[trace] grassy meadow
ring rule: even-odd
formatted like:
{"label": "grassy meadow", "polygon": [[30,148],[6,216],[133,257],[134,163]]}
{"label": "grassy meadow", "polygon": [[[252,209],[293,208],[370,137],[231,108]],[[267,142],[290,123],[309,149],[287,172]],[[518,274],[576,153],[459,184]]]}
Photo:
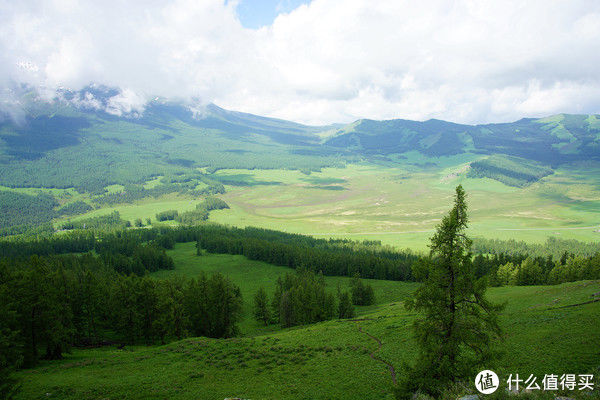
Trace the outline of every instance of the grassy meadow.
{"label": "grassy meadow", "polygon": [[313,235],[319,237],[346,237],[354,239],[375,239],[399,248],[425,249],[432,232],[450,204],[454,187],[461,183],[467,192],[470,211],[470,235],[503,239],[513,238],[530,242],[544,242],[548,236],[589,241],[600,241],[599,227],[600,223],[600,174],[594,176],[584,167],[563,169],[526,188],[514,188],[488,178],[466,178],[467,163],[460,163],[442,168],[438,167],[419,172],[404,168],[369,165],[351,165],[344,169],[325,169],[307,176],[297,171],[273,170],[220,170],[216,174],[228,177],[241,177],[271,184],[243,186],[227,186],[227,193],[222,197],[230,206],[231,210],[220,210],[211,214],[211,220],[238,226],[259,226]]}
{"label": "grassy meadow", "polygon": [[[461,183],[467,192],[470,211],[470,235],[487,238],[514,239],[540,243],[550,236],[587,241],[600,241],[600,164],[584,163],[559,167],[554,173],[524,188],[511,187],[493,179],[468,177],[469,162],[477,158],[473,155],[433,158],[411,157],[391,166],[368,163],[350,164],[345,168],[326,168],[308,175],[297,170],[271,169],[220,169],[210,176],[225,185],[226,193],[219,196],[229,204],[230,209],[212,211],[209,220],[235,226],[254,226],[324,237],[342,237],[358,240],[378,240],[395,247],[426,251],[429,238],[443,215],[449,208],[455,186]],[[150,197],[130,203],[101,206],[85,214],[55,219],[55,227],[67,220],[74,220],[108,214],[116,209],[125,220],[153,218],[156,213],[172,209],[182,212],[191,210],[203,199],[188,195],[172,193],[155,198]],[[40,189],[52,193],[62,204],[80,200],[93,204],[94,197],[88,194],[79,194],[75,189]],[[144,186],[150,188],[158,184],[160,176],[146,182]],[[112,193],[122,190],[122,185],[112,185],[105,190]],[[32,194],[38,189],[12,189]]]}
{"label": "grassy meadow", "polygon": [[[253,292],[261,285],[270,291],[276,279],[290,269],[252,261],[241,256],[207,255],[196,256],[193,243],[178,244],[170,253],[176,264],[175,271],[163,271],[152,275],[158,279],[176,275],[193,276],[202,271],[221,271],[240,286],[244,297],[246,315],[241,324],[243,336],[231,339],[194,338],[155,347],[126,347],[121,350],[111,347],[88,350],[75,350],[61,361],[43,362],[35,369],[18,372],[24,386],[19,398],[101,399],[220,399],[231,397],[250,399],[392,399],[393,379],[389,363],[399,377],[403,362],[410,363],[416,354],[410,327],[416,315],[404,309],[401,301],[415,289],[416,284],[368,280],[375,290],[377,305],[359,309],[356,320],[336,320],[282,330],[270,331],[254,323],[249,314]],[[600,302],[588,302],[600,293],[600,281],[585,281],[552,286],[491,288],[488,295],[493,301],[507,303],[502,318],[504,341],[499,345],[503,356],[491,366],[505,382],[509,374],[534,375],[573,373],[594,373],[597,378],[600,355]],[[346,278],[326,278],[330,289],[346,284]],[[575,393],[577,397],[592,399],[597,397]]]}

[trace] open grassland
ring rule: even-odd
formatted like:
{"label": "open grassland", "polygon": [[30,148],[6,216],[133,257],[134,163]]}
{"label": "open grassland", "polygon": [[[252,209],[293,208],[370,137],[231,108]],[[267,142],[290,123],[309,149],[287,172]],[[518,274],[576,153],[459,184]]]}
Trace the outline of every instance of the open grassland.
{"label": "open grassland", "polygon": [[[587,241],[600,241],[600,174],[600,164],[590,162],[560,167],[554,173],[524,188],[511,187],[490,178],[469,178],[469,162],[479,157],[471,154],[427,159],[408,154],[392,166],[369,164],[352,164],[344,168],[325,168],[307,175],[297,170],[267,169],[222,169],[209,176],[225,185],[227,192],[221,196],[231,208],[211,212],[209,220],[236,226],[255,226],[325,237],[376,240],[400,248],[426,250],[428,240],[440,219],[449,209],[454,188],[460,182],[467,192],[470,211],[470,231],[472,236],[503,239],[513,239],[542,243],[550,236]],[[125,220],[153,218],[156,213],[173,209],[183,212],[193,209],[202,197],[172,193],[155,198],[149,197],[126,204],[106,205],[76,217],[63,217],[55,221],[55,227],[69,219],[74,220],[108,214],[116,209]],[[79,193],[73,189],[12,189],[27,194],[42,192],[54,195],[61,205],[81,200],[93,205],[95,196]],[[104,188],[112,194],[124,189],[120,184]],[[159,177],[145,182],[146,188],[158,185]]]}
{"label": "open grassland", "polygon": [[177,210],[180,212],[194,210],[202,198],[192,198],[188,196],[181,196],[174,193],[159,197],[158,199],[149,198],[138,201],[132,204],[120,204],[112,206],[107,206],[70,219],[76,222],[76,220],[110,214],[114,211],[118,211],[121,217],[125,220],[133,221],[138,218],[144,219],[149,217],[156,223],[155,215],[160,212],[170,210]]}
{"label": "open grassland", "polygon": [[[89,350],[76,350],[62,361],[44,362],[34,369],[20,372],[19,376],[23,381],[22,399],[39,398],[83,399],[113,398],[126,399],[220,399],[237,396],[247,399],[392,399],[393,379],[388,363],[400,377],[402,362],[412,362],[416,353],[410,327],[416,315],[405,310],[400,300],[410,294],[416,285],[397,282],[369,281],[375,289],[378,304],[370,309],[362,309],[357,320],[337,320],[272,332],[266,332],[230,339],[193,338],[162,346],[148,347],[127,347],[121,350],[111,347]],[[491,288],[489,293],[491,300],[507,303],[501,320],[505,333],[501,360],[490,367],[500,374],[501,382],[505,382],[509,374],[534,375],[573,373],[600,373],[600,302],[591,302],[600,291],[600,281],[585,281],[553,286]],[[246,302],[250,301],[253,290],[260,285],[271,287],[278,276],[290,270],[262,263],[249,261],[239,256],[194,255],[193,244],[180,244],[170,253],[176,261],[176,270],[153,275],[159,279],[176,274],[193,276],[200,271],[219,271],[227,275],[241,287]],[[330,278],[327,283],[332,287],[344,278]],[[245,319],[243,325],[252,328],[251,324]],[[582,396],[588,400],[598,397]]]}
{"label": "open grassland", "polygon": [[468,165],[463,162],[449,166],[425,168],[421,172],[411,171],[411,167],[397,168],[369,165],[352,165],[344,169],[325,169],[307,176],[297,171],[275,170],[220,170],[216,174],[223,176],[225,182],[232,177],[259,183],[246,186],[227,186],[227,192],[223,197],[232,208],[211,213],[211,220],[238,226],[259,226],[326,237],[348,237],[354,239],[380,239],[383,243],[402,248],[424,249],[436,225],[449,207],[453,189],[460,182],[468,193],[471,219],[471,235],[504,239],[513,238],[533,242],[543,242],[549,236],[590,241],[600,240],[600,233],[595,232],[600,224],[600,174],[591,174],[592,167],[584,166],[564,168],[532,185],[521,189],[507,186],[490,178],[467,178]]}

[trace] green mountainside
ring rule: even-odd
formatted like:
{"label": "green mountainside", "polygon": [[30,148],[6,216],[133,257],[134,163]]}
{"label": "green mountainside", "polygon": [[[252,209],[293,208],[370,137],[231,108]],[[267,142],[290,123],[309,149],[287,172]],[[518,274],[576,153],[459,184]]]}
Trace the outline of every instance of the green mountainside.
{"label": "green mountainside", "polygon": [[[65,100],[47,103],[26,99],[26,116],[18,125],[6,118],[0,125],[0,185],[12,187],[75,187],[84,191],[100,190],[110,184],[138,183],[160,174],[186,172],[195,167],[224,168],[281,168],[315,170],[327,166],[338,166],[359,160],[388,160],[390,155],[399,155],[392,160],[401,163],[405,152],[416,151],[428,158],[469,153],[486,155],[501,154],[539,162],[554,167],[562,163],[600,158],[600,120],[594,115],[559,115],[542,119],[524,119],[511,123],[470,126],[435,120],[421,122],[397,119],[385,121],[361,120],[349,125],[309,126],[287,121],[225,110],[214,105],[196,108],[158,100],[148,103],[143,112],[117,116],[107,112],[75,105]],[[96,90],[94,99],[106,103],[115,92],[108,89]],[[496,173],[487,176],[496,179]]]}
{"label": "green mountainside", "polygon": [[335,136],[326,140],[327,145],[340,148],[349,148],[361,154],[392,154],[416,150],[427,156],[444,156],[470,152],[485,154],[505,154],[555,165],[566,162],[585,159],[598,159],[600,155],[600,126],[596,115],[568,115],[562,114],[542,119],[524,119],[510,123],[478,125],[462,125],[433,119],[421,122],[398,119],[385,121],[362,120],[336,131]]}
{"label": "green mountainside", "polygon": [[[535,192],[571,208],[579,207],[587,211],[596,204],[592,188],[596,169],[585,165],[600,161],[600,118],[595,115],[557,115],[541,119],[525,119],[511,123],[479,125],[467,125],[435,120],[421,122],[398,119],[385,121],[361,120],[345,125],[312,126],[223,109],[215,105],[193,106],[156,99],[146,104],[143,110],[115,111],[111,101],[120,91],[101,87],[90,87],[83,93],[64,92],[53,102],[37,101],[34,93],[27,93],[20,98],[25,114],[16,121],[7,117],[0,121],[0,195],[3,213],[0,235],[11,235],[26,231],[34,225],[43,230],[51,230],[50,222],[81,214],[92,217],[113,212],[115,208],[99,213],[102,209],[154,198],[159,204],[135,211],[128,219],[146,218],[166,210],[192,211],[193,204],[188,201],[202,196],[223,194],[235,188],[272,187],[273,193],[266,195],[260,189],[245,200],[232,195],[233,205],[232,218],[242,209],[247,213],[268,203],[275,193],[293,191],[296,205],[322,201],[329,204],[334,193],[342,200],[350,196],[355,165],[400,169],[405,187],[413,176],[417,187],[419,174],[439,175],[442,183],[465,178],[476,180],[488,188],[489,178],[512,188],[526,188],[540,181],[580,183],[589,182],[589,186],[572,186],[576,192],[566,196],[545,184]],[[319,171],[332,166],[342,171],[334,177],[319,178]],[[587,226],[594,221],[584,222],[578,213],[576,224]],[[364,198],[367,203],[385,207],[385,203]],[[583,181],[567,178],[574,170]],[[258,205],[251,205],[254,194],[260,194]],[[322,232],[331,232],[331,228],[322,226]],[[262,177],[257,171],[271,171]],[[438,183],[430,181],[429,190]],[[404,205],[411,200],[401,197]],[[364,181],[365,188],[374,182]],[[299,210],[289,209],[292,216]]]}
{"label": "green mountainside", "polygon": [[309,127],[289,122],[226,111],[210,104],[202,117],[194,117],[192,110],[172,104],[150,103],[141,117],[119,117],[102,112],[78,109],[60,104],[32,107],[21,125],[5,120],[0,126],[0,184],[12,187],[76,187],[84,191],[98,190],[108,185],[141,182],[155,175],[188,171],[193,167],[234,168],[317,168],[340,163],[333,153],[324,153],[319,150],[319,138],[313,133],[329,127]]}

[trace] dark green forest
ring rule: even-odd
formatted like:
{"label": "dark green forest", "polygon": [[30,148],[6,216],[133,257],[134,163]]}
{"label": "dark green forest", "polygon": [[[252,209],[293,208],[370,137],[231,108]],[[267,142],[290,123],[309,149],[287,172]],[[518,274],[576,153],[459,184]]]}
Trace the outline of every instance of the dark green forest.
{"label": "dark green forest", "polygon": [[54,210],[58,205],[58,203],[51,195],[43,194],[33,195],[23,194],[5,190],[0,190],[0,227],[4,228],[22,225],[25,226],[42,224],[50,221],[59,214]]}

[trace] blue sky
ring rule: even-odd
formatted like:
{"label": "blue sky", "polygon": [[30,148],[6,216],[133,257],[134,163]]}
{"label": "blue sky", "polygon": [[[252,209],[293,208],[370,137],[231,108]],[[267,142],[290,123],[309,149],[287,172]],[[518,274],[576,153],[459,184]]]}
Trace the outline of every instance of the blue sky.
{"label": "blue sky", "polygon": [[238,5],[237,11],[240,21],[244,27],[254,29],[261,28],[259,27],[270,25],[279,14],[284,13],[289,13],[301,5],[310,3],[310,0],[241,0]]}

